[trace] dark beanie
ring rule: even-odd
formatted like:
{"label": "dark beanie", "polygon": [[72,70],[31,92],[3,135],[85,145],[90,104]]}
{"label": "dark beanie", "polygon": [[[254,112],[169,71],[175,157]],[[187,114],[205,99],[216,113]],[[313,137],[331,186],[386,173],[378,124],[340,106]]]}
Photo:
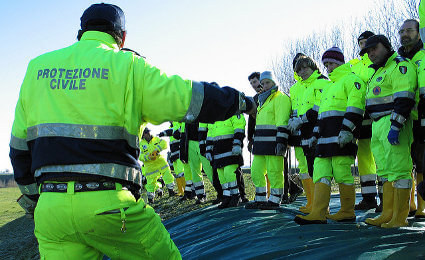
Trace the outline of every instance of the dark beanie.
{"label": "dark beanie", "polygon": [[293,61],[293,69],[295,69],[295,66],[298,60],[303,57],[307,57],[305,54],[301,53],[297,53],[294,58]]}
{"label": "dark beanie", "polygon": [[364,39],[367,39],[376,34],[372,33],[374,32],[368,31],[366,31],[361,34],[360,35],[357,40],[358,42]]}
{"label": "dark beanie", "polygon": [[323,64],[327,62],[333,62],[338,64],[341,65],[345,63],[344,59],[344,55],[341,49],[337,47],[333,47],[325,51],[322,57],[322,60]]}

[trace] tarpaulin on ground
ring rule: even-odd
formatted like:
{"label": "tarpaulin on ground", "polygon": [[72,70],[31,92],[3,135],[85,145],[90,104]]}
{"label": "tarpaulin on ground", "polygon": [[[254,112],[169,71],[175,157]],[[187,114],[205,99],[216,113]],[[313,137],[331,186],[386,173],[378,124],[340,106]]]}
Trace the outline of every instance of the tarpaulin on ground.
{"label": "tarpaulin on ground", "polygon": [[[419,259],[425,259],[425,219],[421,220],[409,218],[409,227],[396,229],[385,229],[367,225],[363,221],[369,217],[374,217],[378,215],[374,210],[364,211],[356,211],[356,222],[346,223],[340,223],[329,220],[327,225],[310,225],[300,226],[293,221],[296,214],[301,214],[296,210],[307,202],[303,196],[291,205],[282,205],[279,210],[247,210],[243,206],[220,210],[215,205],[191,212],[172,219],[166,220],[164,224],[170,233],[171,237],[181,252],[183,259],[295,259],[299,258],[312,259]],[[339,195],[331,195],[330,212],[335,213],[340,209]],[[357,193],[356,204],[361,200],[361,195]]]}

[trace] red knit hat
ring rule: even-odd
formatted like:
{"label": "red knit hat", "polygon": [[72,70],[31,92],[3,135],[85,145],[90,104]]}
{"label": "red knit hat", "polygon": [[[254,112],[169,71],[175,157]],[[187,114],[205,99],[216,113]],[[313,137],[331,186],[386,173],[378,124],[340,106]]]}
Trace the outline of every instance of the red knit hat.
{"label": "red knit hat", "polygon": [[341,65],[345,63],[344,59],[344,55],[341,49],[337,47],[333,47],[325,51],[322,57],[322,62],[324,63],[329,62],[333,62],[338,64]]}

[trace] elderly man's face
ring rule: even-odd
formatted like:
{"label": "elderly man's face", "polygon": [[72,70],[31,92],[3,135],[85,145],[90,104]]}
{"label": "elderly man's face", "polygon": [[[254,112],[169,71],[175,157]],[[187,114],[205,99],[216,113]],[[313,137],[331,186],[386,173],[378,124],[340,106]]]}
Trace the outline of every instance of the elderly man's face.
{"label": "elderly man's face", "polygon": [[400,43],[405,47],[409,48],[413,46],[419,41],[420,37],[419,32],[417,29],[417,25],[415,22],[409,21],[408,22],[404,22],[399,31]]}
{"label": "elderly man's face", "polygon": [[369,48],[369,50],[367,52],[370,59],[374,64],[378,64],[382,63],[388,54],[389,51],[385,48],[383,44],[379,42],[376,46]]}

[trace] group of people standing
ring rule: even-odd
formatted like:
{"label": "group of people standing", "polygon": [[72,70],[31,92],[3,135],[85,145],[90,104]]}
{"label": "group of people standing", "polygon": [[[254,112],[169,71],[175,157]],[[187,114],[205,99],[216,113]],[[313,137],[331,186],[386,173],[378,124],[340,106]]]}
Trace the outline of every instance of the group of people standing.
{"label": "group of people standing", "polygon": [[[303,53],[298,53],[293,59],[293,69],[296,82],[290,89],[289,95],[279,90],[278,83],[271,71],[253,72],[248,78],[256,93],[254,99],[258,106],[256,115],[250,115],[248,123],[248,149],[254,156],[251,167],[251,175],[255,188],[255,199],[244,206],[248,209],[277,209],[282,202],[284,183],[284,170],[287,165],[287,153],[290,146],[294,147],[302,183],[307,199],[307,204],[299,209],[304,215],[297,215],[294,220],[299,224],[327,223],[327,219],[338,221],[352,221],[356,219],[355,210],[374,210],[381,213],[380,217],[365,220],[368,224],[384,227],[398,227],[407,225],[406,220],[409,214],[418,218],[425,218],[425,202],[417,195],[417,206],[415,202],[415,178],[419,184],[423,179],[424,136],[421,132],[424,122],[423,92],[420,87],[425,75],[421,60],[425,54],[419,32],[419,21],[408,18],[399,29],[401,47],[396,53],[387,37],[366,31],[357,38],[361,57],[346,62],[342,49],[334,46],[323,53],[322,62],[327,71],[327,77],[323,74],[314,60]],[[244,117],[239,115],[213,124],[181,124],[173,121],[169,130],[162,132],[160,136],[170,136],[171,148],[169,161],[174,167],[179,186],[185,184],[183,200],[193,198],[196,194],[197,204],[206,201],[201,172],[202,168],[218,192],[219,208],[233,207],[248,201],[244,192],[244,184],[240,168],[243,164],[242,152],[246,122]],[[332,178],[338,184],[341,207],[337,214],[329,214],[329,204]],[[362,201],[355,206],[355,188],[352,168],[357,156],[362,196]],[[220,186],[213,178],[218,175]],[[379,206],[376,198],[379,194]],[[183,171],[185,179],[182,183]]]}

